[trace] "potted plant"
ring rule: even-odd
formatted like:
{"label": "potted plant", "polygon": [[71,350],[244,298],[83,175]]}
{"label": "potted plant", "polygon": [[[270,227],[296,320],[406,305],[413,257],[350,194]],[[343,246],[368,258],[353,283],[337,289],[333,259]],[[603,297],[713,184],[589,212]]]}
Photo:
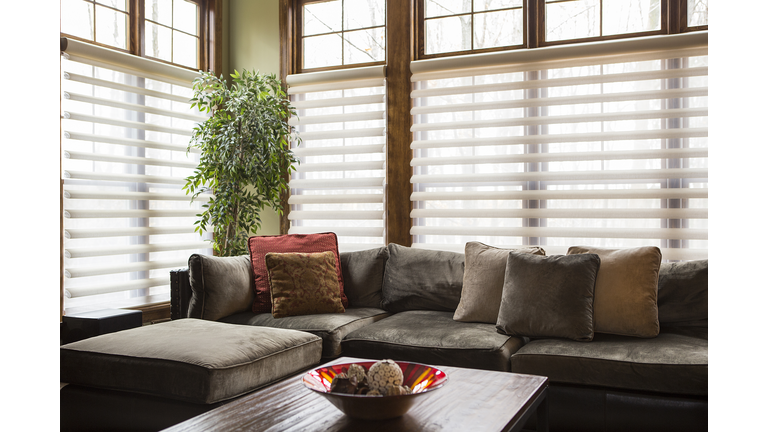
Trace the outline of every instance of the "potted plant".
{"label": "potted plant", "polygon": [[297,160],[289,147],[294,130],[287,120],[296,113],[275,74],[266,75],[245,71],[241,74],[235,71],[230,84],[212,74],[204,72],[193,83],[194,96],[191,100],[193,106],[211,115],[206,121],[195,126],[188,148],[196,147],[201,150],[200,161],[193,175],[187,178],[184,190],[195,198],[205,191],[213,194],[195,223],[195,231],[202,235],[210,225],[213,229],[213,249],[218,256],[234,256],[247,253],[247,238],[261,228],[260,213],[268,206],[282,214],[281,193],[288,191],[288,180]]}

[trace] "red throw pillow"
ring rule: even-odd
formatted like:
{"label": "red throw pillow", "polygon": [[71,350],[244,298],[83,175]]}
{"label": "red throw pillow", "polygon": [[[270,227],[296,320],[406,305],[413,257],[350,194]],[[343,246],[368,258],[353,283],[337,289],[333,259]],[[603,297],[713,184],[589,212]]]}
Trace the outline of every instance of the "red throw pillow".
{"label": "red throw pillow", "polygon": [[336,261],[336,269],[339,283],[341,300],[344,307],[348,308],[348,300],[344,293],[344,288],[339,256],[337,237],[335,233],[305,234],[294,234],[270,236],[255,236],[249,238],[248,245],[253,269],[255,284],[255,297],[252,309],[253,313],[271,313],[272,305],[268,273],[265,260],[265,255],[270,252],[277,253],[316,253],[330,251],[334,253]]}

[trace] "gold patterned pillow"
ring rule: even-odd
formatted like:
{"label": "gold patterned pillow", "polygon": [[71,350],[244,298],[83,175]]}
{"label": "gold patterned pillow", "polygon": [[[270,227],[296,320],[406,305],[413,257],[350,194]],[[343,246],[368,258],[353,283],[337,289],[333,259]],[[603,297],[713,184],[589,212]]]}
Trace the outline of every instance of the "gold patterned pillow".
{"label": "gold patterned pillow", "polygon": [[265,258],[271,294],[272,314],[275,319],[290,316],[326,313],[343,313],[345,310],[340,297],[340,286],[336,269],[336,257],[332,251],[317,253],[266,253]]}

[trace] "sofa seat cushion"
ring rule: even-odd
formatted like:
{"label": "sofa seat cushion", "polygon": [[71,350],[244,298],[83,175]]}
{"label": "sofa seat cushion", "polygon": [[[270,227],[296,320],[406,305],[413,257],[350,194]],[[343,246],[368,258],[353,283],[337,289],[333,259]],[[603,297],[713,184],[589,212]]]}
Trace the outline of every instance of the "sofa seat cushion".
{"label": "sofa seat cushion", "polygon": [[341,340],[348,334],[360,328],[371,324],[390,315],[386,311],[376,308],[349,308],[343,313],[319,314],[274,318],[271,313],[258,313],[246,312],[233,315],[223,318],[221,322],[246,325],[295,330],[311,333],[322,338],[322,358],[335,358],[342,354]]}
{"label": "sofa seat cushion", "polygon": [[210,404],[236,397],[317,364],[321,358],[321,338],[307,333],[280,329],[237,326],[217,322],[187,318],[108,334],[65,345],[60,348],[60,382],[92,387],[135,392],[201,404]]}
{"label": "sofa seat cushion", "polygon": [[511,372],[548,376],[551,382],[604,387],[635,391],[648,391],[671,394],[702,396],[707,396],[708,374],[708,344],[706,328],[695,329],[682,327],[666,329],[653,339],[640,339],[626,336],[595,334],[593,341],[585,343],[563,339],[547,339],[533,340],[517,351],[510,359]]}
{"label": "sofa seat cushion", "polygon": [[398,313],[347,335],[342,344],[345,355],[356,357],[410,361],[434,365],[442,365],[490,370],[509,371],[509,356],[522,346],[523,339],[499,334],[493,324],[457,322],[453,320],[453,312],[433,311],[407,311]]}

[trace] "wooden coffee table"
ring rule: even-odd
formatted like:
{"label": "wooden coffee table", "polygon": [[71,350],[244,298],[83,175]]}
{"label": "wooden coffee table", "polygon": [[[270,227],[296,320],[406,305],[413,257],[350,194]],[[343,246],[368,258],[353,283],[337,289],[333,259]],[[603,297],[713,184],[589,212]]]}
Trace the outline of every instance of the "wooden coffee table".
{"label": "wooden coffee table", "polygon": [[[548,381],[547,377],[442,366],[438,367],[448,374],[448,381],[443,387],[419,398],[411,409],[403,417],[381,421],[351,420],[322,396],[306,388],[301,380],[303,373],[279,382],[167,429],[170,432],[215,430],[220,431],[240,430],[265,431],[521,431],[528,417],[537,414],[537,432],[548,432],[546,395]],[[342,357],[327,364],[358,362],[365,359]]]}

